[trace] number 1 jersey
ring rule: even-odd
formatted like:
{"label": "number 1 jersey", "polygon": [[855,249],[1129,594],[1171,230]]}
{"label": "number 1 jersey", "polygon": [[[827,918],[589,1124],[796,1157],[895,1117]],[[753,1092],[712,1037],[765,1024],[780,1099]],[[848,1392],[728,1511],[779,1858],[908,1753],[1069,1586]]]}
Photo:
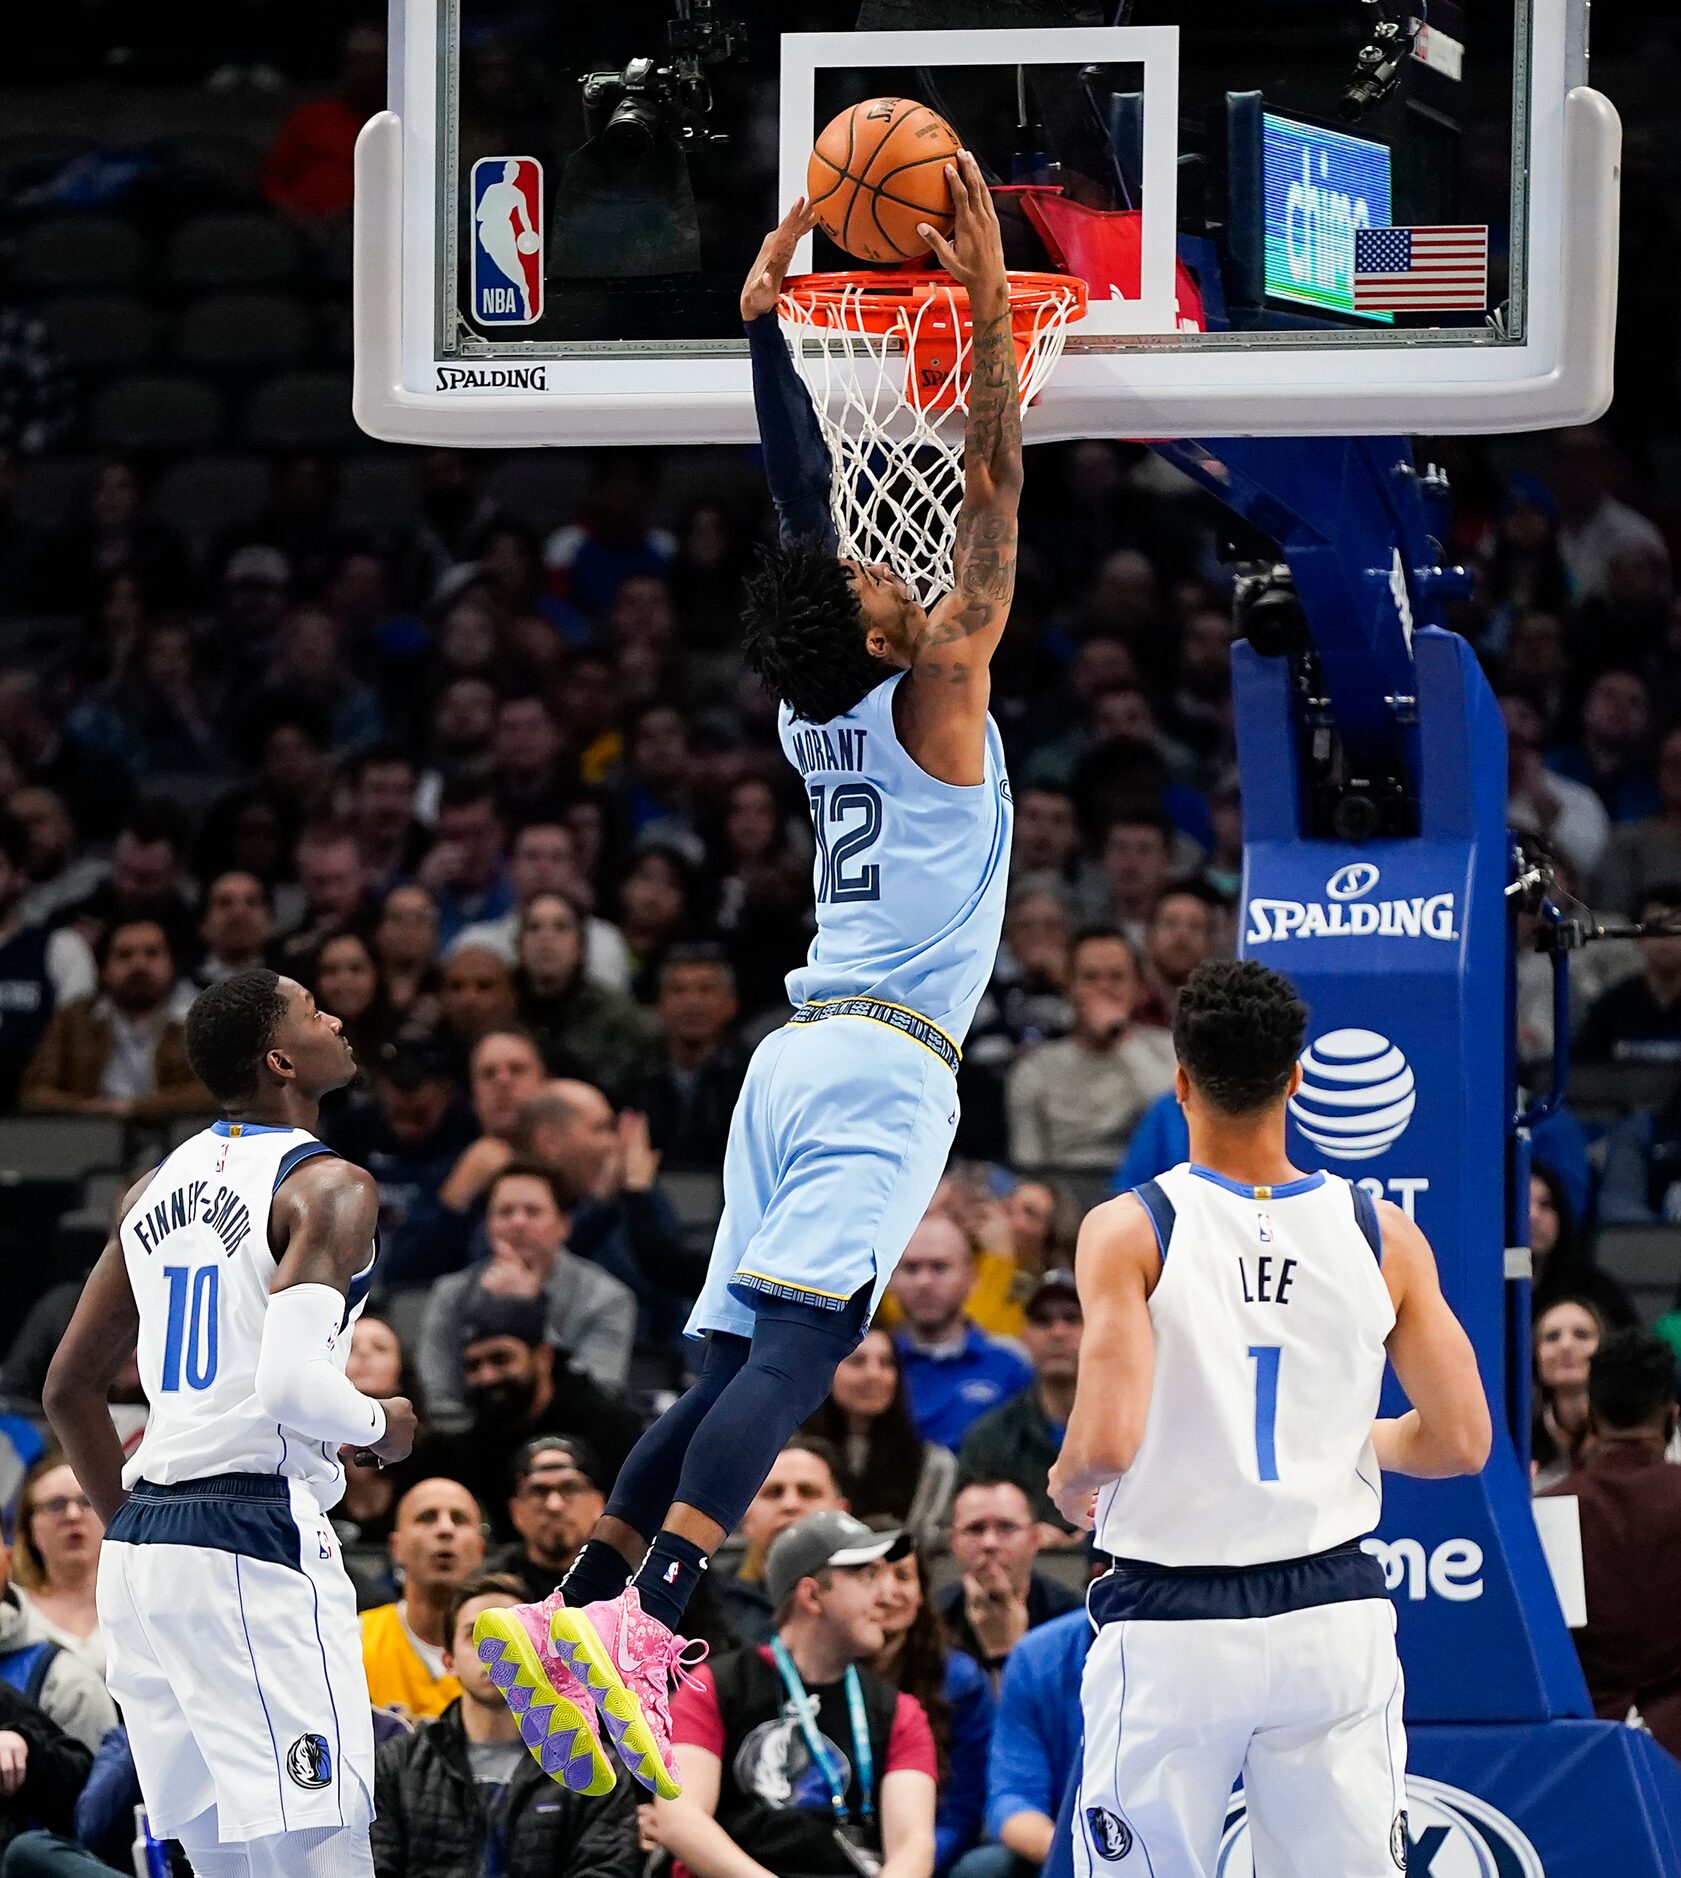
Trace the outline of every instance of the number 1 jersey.
{"label": "number 1 jersey", "polygon": [[[142,1442],[123,1470],[126,1487],[143,1478],[158,1486],[231,1473],[277,1474],[309,1482],[323,1508],[336,1504],[344,1473],[335,1449],[287,1429],[263,1412],[256,1397],[255,1377],[276,1261],[269,1242],[269,1213],[274,1194],[296,1166],[331,1150],[304,1130],[220,1121],[172,1151],[122,1221],[120,1239],[139,1319],[137,1367],[150,1410]],[[376,1249],[370,1245],[347,1295],[344,1317],[329,1354],[342,1371],[348,1359],[351,1329],[366,1300]]]}
{"label": "number 1 jersey", "polygon": [[1001,740],[990,714],[987,720],[983,782],[969,786],[947,784],[926,773],[898,740],[893,703],[904,673],[879,684],[850,711],[821,726],[796,719],[784,703],[778,717],[783,752],[804,777],[815,835],[814,878],[817,930],[805,964],[787,976],[788,997],[794,1005],[867,995],[915,1011],[960,1043],[994,970],[1008,882],[1013,811]]}
{"label": "number 1 jersey", "polygon": [[1099,1495],[1096,1543],[1113,1556],[1173,1567],[1246,1567],[1309,1556],[1350,1542],[1374,1530],[1381,1510],[1381,1480],[1369,1434],[1378,1406],[1394,1312],[1380,1269],[1381,1237],[1372,1200],[1348,1181],[1322,1172],[1271,1188],[1245,1186],[1203,1167],[1182,1163],[1136,1191],[1151,1216],[1163,1254],[1162,1274],[1148,1303],[1156,1351],[1145,1435],[1132,1467]]}

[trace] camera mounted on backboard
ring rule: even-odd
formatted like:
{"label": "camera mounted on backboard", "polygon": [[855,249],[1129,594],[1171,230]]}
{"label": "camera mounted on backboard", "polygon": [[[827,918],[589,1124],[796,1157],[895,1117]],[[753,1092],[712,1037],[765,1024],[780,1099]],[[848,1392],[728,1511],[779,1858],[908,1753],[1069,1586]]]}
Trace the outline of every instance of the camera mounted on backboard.
{"label": "camera mounted on backboard", "polygon": [[748,35],[742,21],[718,17],[712,0],[673,0],[678,13],[668,24],[669,63],[645,57],[630,58],[622,69],[589,73],[581,81],[583,111],[588,135],[599,140],[605,155],[616,162],[633,163],[647,159],[661,142],[727,144],[728,135],[706,129],[713,102],[707,67],[746,57]]}

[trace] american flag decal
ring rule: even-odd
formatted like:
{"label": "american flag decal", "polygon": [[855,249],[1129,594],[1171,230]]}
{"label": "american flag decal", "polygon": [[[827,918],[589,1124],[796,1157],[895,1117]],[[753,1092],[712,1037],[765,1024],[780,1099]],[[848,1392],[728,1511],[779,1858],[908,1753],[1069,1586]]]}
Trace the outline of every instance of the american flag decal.
{"label": "american flag decal", "polygon": [[1355,229],[1352,283],[1353,308],[1358,312],[1445,310],[1487,310],[1488,227],[1468,225]]}

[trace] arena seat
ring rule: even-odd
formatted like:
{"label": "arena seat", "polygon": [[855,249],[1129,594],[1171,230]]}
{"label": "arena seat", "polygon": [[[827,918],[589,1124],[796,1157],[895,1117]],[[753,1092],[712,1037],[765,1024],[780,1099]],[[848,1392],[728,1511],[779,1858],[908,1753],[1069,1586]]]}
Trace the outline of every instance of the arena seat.
{"label": "arena seat", "polygon": [[293,365],[307,356],[313,343],[313,324],[303,304],[292,295],[270,291],[235,291],[211,295],[188,306],[180,325],[175,355],[184,364],[213,368]]}
{"label": "arena seat", "polygon": [[572,518],[585,482],[586,467],[571,460],[578,453],[555,451],[526,451],[509,455],[485,478],[485,490],[498,507],[539,530],[547,531]]}
{"label": "arena seat", "polygon": [[369,454],[350,457],[342,466],[339,488],[339,514],[345,526],[352,530],[383,529],[412,521],[418,513],[419,492],[414,459],[410,454]]}
{"label": "arena seat", "polygon": [[182,223],[169,242],[166,263],[168,279],[178,285],[193,287],[260,286],[290,280],[302,270],[300,242],[290,227],[273,217],[257,211],[218,211],[196,216]]}
{"label": "arena seat", "polygon": [[67,454],[28,460],[23,467],[13,504],[14,514],[38,527],[51,528],[61,525],[66,515],[84,509],[101,459]]}
{"label": "arena seat", "polygon": [[271,474],[265,461],[251,455],[196,456],[164,470],[153,486],[148,508],[150,513],[174,526],[195,543],[207,545],[225,532],[248,521],[263,506]]}
{"label": "arena seat", "polygon": [[722,1210],[722,1181],[719,1175],[706,1172],[661,1171],[660,1188],[671,1205],[687,1243],[692,1247],[703,1250],[708,1248]]}
{"label": "arena seat", "polygon": [[141,274],[144,252],[143,237],[133,225],[117,217],[103,214],[62,214],[43,218],[25,231],[19,242],[12,276],[19,287],[42,292],[79,288],[130,286]]}
{"label": "arena seat", "polygon": [[51,344],[72,368],[89,372],[137,366],[154,351],[157,318],[142,300],[128,293],[104,292],[61,295],[41,306],[41,319]]}
{"label": "arena seat", "polygon": [[1622,1283],[1648,1325],[1675,1307],[1681,1279],[1681,1226],[1670,1224],[1649,1225],[1615,1225],[1602,1228],[1596,1240],[1596,1257],[1600,1268]]}
{"label": "arena seat", "polygon": [[104,448],[119,451],[153,451],[201,449],[214,443],[223,429],[225,407],[215,388],[199,379],[182,374],[140,373],[121,378],[110,385],[95,402],[89,424],[89,440]]}
{"label": "arena seat", "polygon": [[0,1184],[10,1185],[33,1180],[80,1182],[87,1173],[119,1168],[124,1164],[126,1125],[119,1117],[64,1115],[60,1116],[19,1116],[0,1119]]}
{"label": "arena seat", "polygon": [[259,387],[247,404],[243,424],[244,440],[255,448],[287,451],[339,448],[360,437],[351,413],[351,381],[348,373],[303,370],[283,373]]}

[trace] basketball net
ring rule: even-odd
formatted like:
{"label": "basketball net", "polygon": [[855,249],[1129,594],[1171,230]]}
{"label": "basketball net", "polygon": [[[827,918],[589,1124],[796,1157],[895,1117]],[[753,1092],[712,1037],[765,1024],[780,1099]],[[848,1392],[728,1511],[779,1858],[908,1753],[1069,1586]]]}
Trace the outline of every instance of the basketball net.
{"label": "basketball net", "polygon": [[[972,352],[968,292],[944,273],[809,274],[787,280],[779,309],[791,355],[811,395],[833,465],[831,512],[843,557],[892,566],[924,607],[932,604],[953,586],[952,548],[964,490],[963,454]],[[1066,275],[1012,273],[1010,307],[1022,406],[1033,402],[1062,355],[1069,321],[1085,310],[1086,283]]]}

